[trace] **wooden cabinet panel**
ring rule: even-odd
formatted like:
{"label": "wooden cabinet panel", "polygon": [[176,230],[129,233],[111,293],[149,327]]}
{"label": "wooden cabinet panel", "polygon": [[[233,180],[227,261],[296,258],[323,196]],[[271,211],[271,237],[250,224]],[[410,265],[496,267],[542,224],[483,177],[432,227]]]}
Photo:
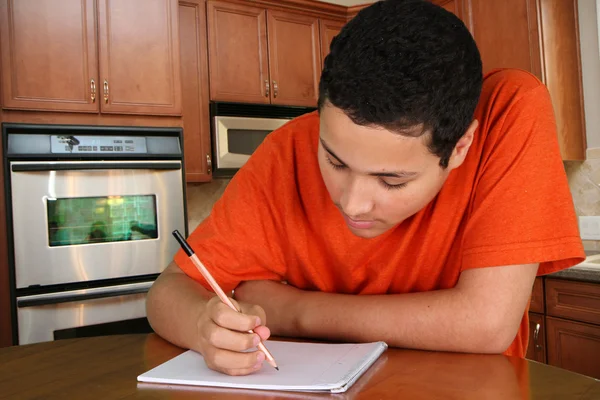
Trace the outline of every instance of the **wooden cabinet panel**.
{"label": "wooden cabinet panel", "polygon": [[181,73],[183,85],[182,90],[182,107],[186,178],[186,182],[205,182],[211,180],[211,171],[209,167],[210,155],[210,136],[207,46],[206,21],[206,4],[204,0],[180,0],[179,5],[179,21],[181,60],[182,66]]}
{"label": "wooden cabinet panel", "polygon": [[325,57],[329,54],[330,50],[330,46],[333,39],[341,30],[346,23],[339,21],[328,20],[322,19],[319,21],[320,27],[321,49],[322,64],[324,65]]}
{"label": "wooden cabinet panel", "polygon": [[463,0],[434,0],[433,2],[438,5],[442,7],[448,11],[456,15],[464,21],[467,21],[464,17],[463,10]]}
{"label": "wooden cabinet panel", "polygon": [[541,24],[543,28],[541,32],[543,76],[543,81],[547,86],[552,98],[559,137],[559,142],[562,158],[566,160],[584,160],[586,151],[586,141],[579,39],[577,0],[538,0]]}
{"label": "wooden cabinet panel", "polygon": [[98,112],[98,98],[94,101],[92,97],[92,80],[98,89],[97,68],[96,33],[94,0],[61,0],[59,7],[55,0],[1,0],[0,5],[0,44],[1,48],[3,108],[65,111]]}
{"label": "wooden cabinet panel", "polygon": [[548,364],[600,379],[600,326],[563,320],[557,318],[547,317],[546,322],[548,350]]}
{"label": "wooden cabinet panel", "polygon": [[530,311],[535,313],[544,314],[544,298],[543,277],[536,277],[533,287],[532,291],[532,295],[530,305]]}
{"label": "wooden cabinet panel", "polygon": [[168,115],[181,115],[181,94],[178,19],[178,0],[130,0],[126,1],[98,0],[100,56],[100,79],[98,83],[101,102],[101,112],[106,113],[122,113]]}
{"label": "wooden cabinet panel", "polygon": [[209,1],[207,10],[208,16],[208,43],[210,70],[210,100],[259,103],[270,103],[267,43],[266,10],[261,8],[213,1]]}
{"label": "wooden cabinet panel", "polygon": [[545,330],[544,315],[535,313],[529,313],[529,339],[526,357],[528,359],[537,361],[542,363],[546,363],[546,335]]}
{"label": "wooden cabinet panel", "polygon": [[466,0],[468,18],[462,19],[468,21],[467,25],[473,35],[481,53],[484,73],[496,68],[518,68],[530,71],[542,79],[540,62],[539,43],[536,2],[527,0],[506,0],[500,1],[478,0]]}
{"label": "wooden cabinet panel", "polygon": [[273,104],[307,106],[316,106],[318,95],[318,87],[321,68],[321,61],[318,18],[311,17],[289,13],[268,10],[268,19],[269,62],[272,92],[271,100]]}
{"label": "wooden cabinet panel", "polygon": [[547,314],[550,316],[566,318],[600,325],[600,285],[597,284],[571,281],[552,279],[546,279],[546,298]]}

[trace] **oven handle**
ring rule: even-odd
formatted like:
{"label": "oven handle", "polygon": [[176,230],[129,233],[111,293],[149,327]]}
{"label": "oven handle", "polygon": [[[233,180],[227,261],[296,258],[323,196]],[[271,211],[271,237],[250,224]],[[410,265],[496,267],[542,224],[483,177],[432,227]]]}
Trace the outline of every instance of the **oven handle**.
{"label": "oven handle", "polygon": [[113,289],[107,288],[100,288],[67,292],[27,296],[23,298],[17,299],[17,307],[21,308],[73,302],[90,300],[136,294],[147,293],[152,285],[152,281],[147,283],[130,285],[120,285]]}
{"label": "oven handle", "polygon": [[129,163],[107,162],[95,162],[83,163],[69,162],[67,163],[38,163],[16,164],[11,166],[13,172],[26,172],[49,171],[91,170],[122,169],[143,169],[166,170],[176,170],[181,169],[181,162],[133,162]]}

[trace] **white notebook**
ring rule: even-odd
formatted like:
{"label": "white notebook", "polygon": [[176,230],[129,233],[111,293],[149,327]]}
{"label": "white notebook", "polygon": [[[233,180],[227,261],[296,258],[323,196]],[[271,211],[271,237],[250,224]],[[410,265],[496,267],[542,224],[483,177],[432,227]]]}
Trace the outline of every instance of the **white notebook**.
{"label": "white notebook", "polygon": [[383,342],[355,344],[328,344],[270,341],[266,341],[265,345],[274,357],[279,367],[279,372],[266,362],[260,370],[252,375],[242,376],[230,376],[212,370],[207,367],[202,356],[194,351],[189,350],[137,377],[140,382],[250,389],[265,390],[299,391],[341,393],[349,389],[354,383],[379,357],[389,347]]}

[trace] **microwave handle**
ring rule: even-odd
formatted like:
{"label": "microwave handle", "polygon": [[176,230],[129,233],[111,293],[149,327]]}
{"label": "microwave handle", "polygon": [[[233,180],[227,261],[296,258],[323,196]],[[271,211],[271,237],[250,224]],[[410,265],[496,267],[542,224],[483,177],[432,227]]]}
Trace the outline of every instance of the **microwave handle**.
{"label": "microwave handle", "polygon": [[76,163],[70,162],[60,163],[56,162],[54,163],[39,163],[17,164],[11,166],[11,170],[14,172],[28,172],[51,171],[95,170],[118,169],[142,169],[165,170],[176,170],[181,169],[181,162],[131,162],[127,163],[113,162]]}
{"label": "microwave handle", "polygon": [[104,288],[103,290],[93,291],[93,290],[87,293],[67,292],[60,292],[51,294],[27,296],[17,300],[17,307],[19,308],[30,307],[81,301],[138,294],[148,292],[152,283],[150,282],[146,285],[131,287]]}

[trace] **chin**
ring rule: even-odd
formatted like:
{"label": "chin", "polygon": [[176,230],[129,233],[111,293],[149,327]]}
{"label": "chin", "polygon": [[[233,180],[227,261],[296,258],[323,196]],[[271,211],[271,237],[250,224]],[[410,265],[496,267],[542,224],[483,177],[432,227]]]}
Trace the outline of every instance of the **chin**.
{"label": "chin", "polygon": [[348,229],[356,236],[367,239],[371,239],[381,235],[387,231],[388,230],[375,229],[377,228],[369,229],[358,229],[348,226]]}

